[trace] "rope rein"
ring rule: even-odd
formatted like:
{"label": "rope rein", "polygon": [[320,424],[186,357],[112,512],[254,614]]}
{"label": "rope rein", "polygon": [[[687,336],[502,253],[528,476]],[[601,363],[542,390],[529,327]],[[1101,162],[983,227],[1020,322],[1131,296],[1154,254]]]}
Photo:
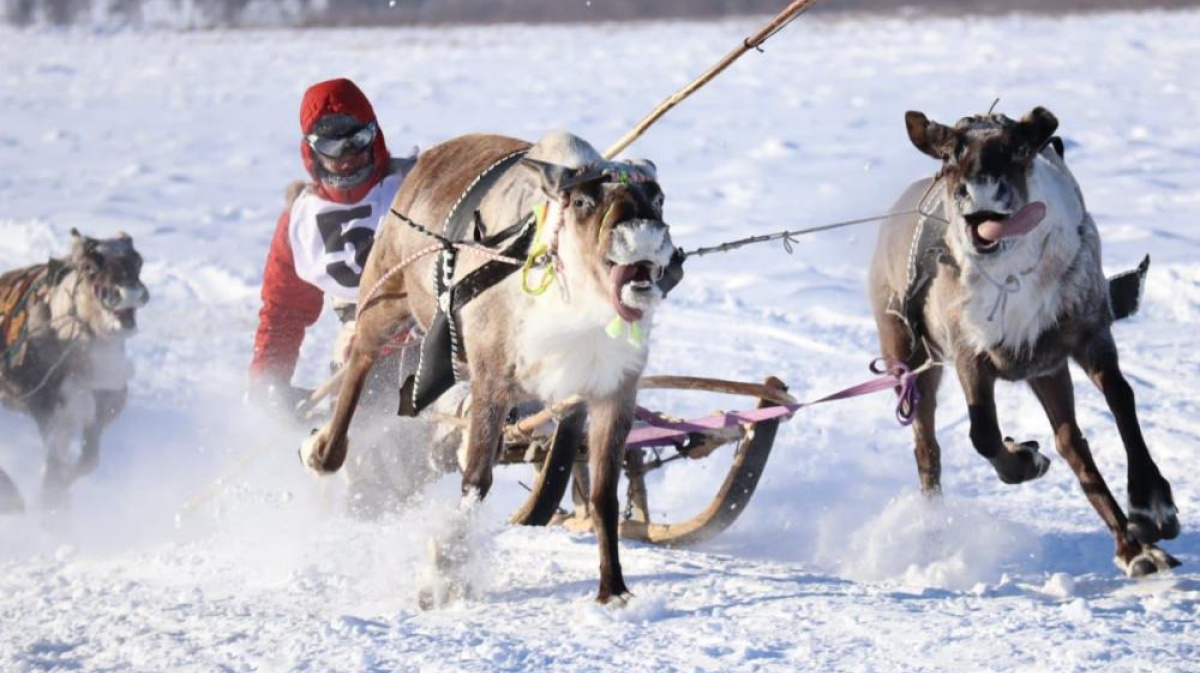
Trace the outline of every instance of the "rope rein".
{"label": "rope rein", "polygon": [[423,257],[448,249],[471,252],[492,261],[518,266],[526,262],[500,254],[491,249],[479,244],[453,241],[417,223],[395,209],[391,209],[391,213],[398,217],[401,221],[425,235],[438,241],[408,256],[389,269],[374,283],[362,304],[361,312],[367,310],[382,288],[389,280]]}

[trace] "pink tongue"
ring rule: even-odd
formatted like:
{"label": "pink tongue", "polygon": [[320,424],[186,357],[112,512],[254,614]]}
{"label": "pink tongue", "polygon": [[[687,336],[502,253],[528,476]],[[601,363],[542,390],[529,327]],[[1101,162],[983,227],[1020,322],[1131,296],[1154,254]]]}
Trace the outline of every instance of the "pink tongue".
{"label": "pink tongue", "polygon": [[619,317],[627,322],[635,322],[643,318],[643,312],[638,309],[626,306],[621,301],[621,291],[623,287],[636,273],[637,269],[632,265],[615,265],[610,272],[610,299]]}
{"label": "pink tongue", "polygon": [[1023,236],[1036,228],[1044,218],[1046,213],[1046,205],[1042,202],[1036,201],[1028,204],[1012,216],[1002,221],[988,220],[979,225],[977,232],[981,238],[989,242],[995,242],[1002,239]]}

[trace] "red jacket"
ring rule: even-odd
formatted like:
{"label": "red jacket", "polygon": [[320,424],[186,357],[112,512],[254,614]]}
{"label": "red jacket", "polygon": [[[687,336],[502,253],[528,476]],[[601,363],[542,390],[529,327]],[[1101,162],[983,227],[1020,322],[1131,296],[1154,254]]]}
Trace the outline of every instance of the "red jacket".
{"label": "red jacket", "polygon": [[295,368],[306,329],[318,319],[322,310],[323,294],[321,290],[299,278],[295,271],[293,256],[289,241],[290,208],[280,215],[264,268],[262,292],[262,307],[259,312],[259,323],[255,338],[254,352],[250,367],[251,378],[259,380],[268,379],[285,382],[290,381]]}
{"label": "red jacket", "polygon": [[[316,322],[322,310],[323,291],[297,276],[293,254],[289,241],[290,207],[280,215],[267,258],[263,276],[262,301],[250,370],[251,380],[271,379],[288,383],[294,371],[306,328]],[[315,84],[307,90],[301,102],[300,123],[302,134],[307,135],[322,117],[332,114],[350,115],[363,124],[378,121],[370,102],[358,87],[348,79],[335,79]],[[313,151],[303,139],[300,144],[302,160],[312,179],[312,187],[321,198],[342,203],[356,203],[385,177],[389,169],[390,157],[380,128],[373,144],[374,173],[363,184],[342,191],[323,183]]]}

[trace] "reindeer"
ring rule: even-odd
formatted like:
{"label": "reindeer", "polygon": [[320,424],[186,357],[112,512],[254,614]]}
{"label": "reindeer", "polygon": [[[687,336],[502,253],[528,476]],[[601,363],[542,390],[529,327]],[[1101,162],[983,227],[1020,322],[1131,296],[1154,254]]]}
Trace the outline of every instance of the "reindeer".
{"label": "reindeer", "polygon": [[[90,239],[73,229],[70,257],[8,272],[0,277],[0,345],[4,349],[0,365],[0,400],[5,406],[31,416],[37,424],[46,448],[42,490],[42,504],[50,510],[64,504],[70,484],[95,470],[98,464],[101,432],[118,416],[125,404],[132,367],[125,354],[125,340],[137,329],[136,311],[146,304],[150,296],[139,278],[142,261],[127,233],[108,239]],[[0,511],[20,511],[25,506],[10,478],[0,470]],[[72,462],[67,455],[74,436],[82,434],[80,455]]]}
{"label": "reindeer", "polygon": [[[548,251],[549,264],[540,273],[557,273],[553,284],[540,294],[530,291],[525,273],[508,276],[461,308],[459,368],[468,376],[471,394],[466,464],[461,481],[464,504],[484,498],[492,483],[493,460],[501,445],[504,422],[514,405],[532,400],[548,404],[582,395],[590,421],[588,436],[592,518],[601,552],[601,576],[597,601],[624,600],[628,592],[617,554],[618,470],[634,415],[637,383],[646,363],[649,320],[668,288],[664,276],[678,258],[662,216],[663,197],[651,164],[610,164],[583,140],[562,132],[549,134],[536,144],[499,136],[469,134],[426,151],[395,198],[393,212],[381,225],[361,283],[359,329],[332,420],[307,440],[300,451],[304,464],[320,475],[340,468],[348,451],[347,430],[366,375],[382,348],[411,315],[428,330],[439,306],[434,280],[437,262],[427,256],[394,276],[384,275],[433,239],[407,222],[435,225],[446,220],[472,181],[501,159],[524,151],[524,157],[501,173],[481,201],[476,220],[485,238],[545,205],[545,215],[532,246]],[[453,278],[461,280],[485,261],[464,253]]]}
{"label": "reindeer", "polygon": [[[1111,329],[1114,313],[1101,263],[1101,240],[1078,185],[1063,160],[1062,142],[1053,136],[1059,122],[1051,112],[1039,106],[1017,122],[999,113],[969,117],[948,128],[915,111],[906,113],[908,136],[917,149],[941,162],[939,175],[912,185],[896,205],[897,215],[882,226],[870,273],[870,292],[883,355],[919,366],[932,357],[952,360],[968,405],[971,442],[1005,484],[1018,484],[1044,476],[1050,464],[1035,442],[1018,442],[1002,434],[997,418],[993,390],[998,379],[1028,382],[1050,421],[1058,451],[1074,471],[1085,494],[1115,538],[1117,565],[1133,578],[1178,565],[1178,561],[1153,543],[1178,536],[1179,524],[1169,484],[1150,455],[1138,423],[1133,391],[1122,374]],[[1101,391],[1114,417],[1128,457],[1129,517],[1123,513],[1101,475],[1076,420],[1069,360],[1074,360]],[[921,374],[914,427],[916,461],[923,492],[934,495],[940,491],[940,450],[935,433],[935,409],[940,370],[935,367]]]}

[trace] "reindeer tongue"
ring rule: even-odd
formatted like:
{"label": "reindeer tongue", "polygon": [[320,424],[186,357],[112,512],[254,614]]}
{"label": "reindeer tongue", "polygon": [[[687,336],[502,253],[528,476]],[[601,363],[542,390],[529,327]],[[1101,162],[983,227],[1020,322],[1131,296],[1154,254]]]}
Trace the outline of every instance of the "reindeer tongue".
{"label": "reindeer tongue", "polygon": [[644,314],[641,310],[624,305],[621,300],[621,291],[624,285],[634,277],[637,269],[635,265],[615,265],[610,272],[610,299],[616,312],[621,319],[627,322],[636,322],[642,318]]}
{"label": "reindeer tongue", "polygon": [[1002,239],[1023,236],[1036,228],[1044,218],[1046,213],[1046,205],[1038,200],[1028,204],[1016,213],[1003,220],[988,220],[978,226],[977,233],[983,239],[989,242],[995,242]]}

